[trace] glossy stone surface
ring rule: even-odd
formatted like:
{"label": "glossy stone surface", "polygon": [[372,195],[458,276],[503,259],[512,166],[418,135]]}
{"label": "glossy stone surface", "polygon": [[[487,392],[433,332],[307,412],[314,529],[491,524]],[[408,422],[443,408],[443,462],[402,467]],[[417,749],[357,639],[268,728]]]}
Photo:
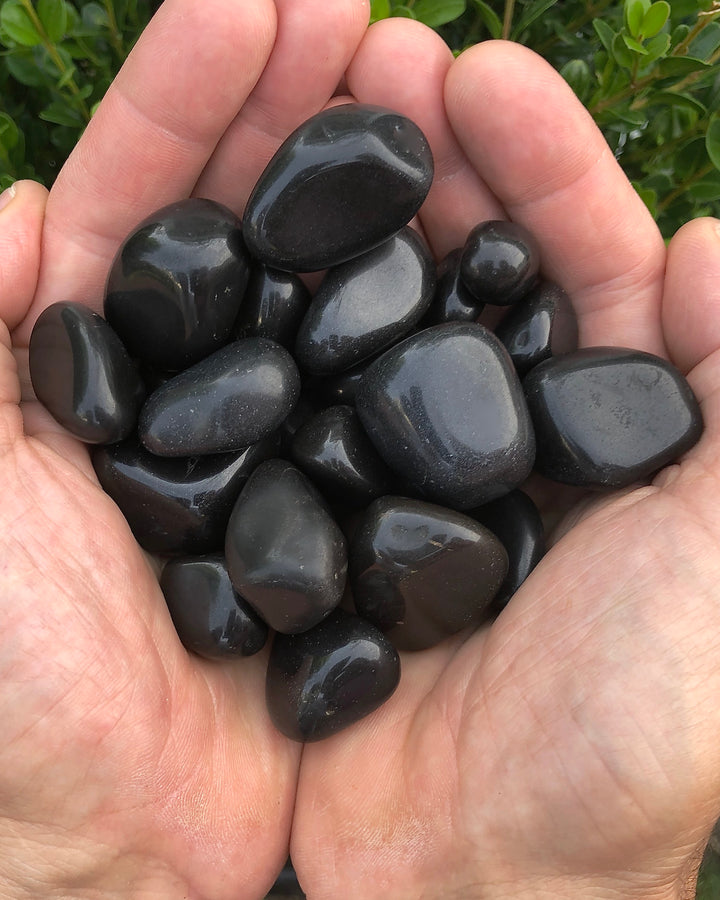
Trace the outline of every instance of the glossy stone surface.
{"label": "glossy stone surface", "polygon": [[510,354],[518,374],[522,377],[534,366],[546,359],[576,350],[578,345],[578,328],[577,319],[569,297],[563,289],[552,282],[542,281],[511,308],[495,329],[495,333],[505,346]]}
{"label": "glossy stone surface", "polygon": [[118,333],[133,357],[149,362],[158,368],[177,371],[191,365],[229,341],[249,274],[249,257],[242,241],[242,222],[229,209],[210,200],[191,198],[163,207],[141,222],[123,243],[112,264],[107,283],[104,309],[106,318]]}
{"label": "glossy stone surface", "polygon": [[523,383],[538,440],[536,469],[546,477],[568,484],[600,488],[623,487],[647,478],[691,448],[700,437],[703,426],[700,408],[685,378],[667,361],[647,353],[623,348],[595,347],[545,361],[531,370]]}
{"label": "glossy stone surface", "polygon": [[139,544],[150,552],[166,555],[195,555],[222,550],[228,521],[235,501],[250,474],[259,463],[276,454],[279,448],[279,437],[274,435],[239,452],[195,458],[163,458],[150,453],[134,438],[95,451],[92,460],[101,485],[120,508]]}
{"label": "glossy stone surface", "polygon": [[485,304],[474,297],[467,288],[460,277],[460,261],[462,254],[462,248],[456,248],[445,256],[438,267],[437,285],[433,299],[423,320],[423,324],[427,326],[452,321],[476,321],[481,313]]}
{"label": "glossy stone surface", "polygon": [[295,274],[274,269],[256,263],[252,268],[249,281],[241,304],[235,327],[235,333],[238,338],[254,336],[264,337],[273,340],[290,349],[294,346],[297,331],[311,301],[310,292],[300,278]]}
{"label": "glossy stone surface", "polygon": [[414,230],[407,227],[382,245],[350,261],[332,268],[323,279],[299,328],[295,346],[295,357],[300,367],[308,372],[337,372],[347,369],[376,354],[408,333],[423,315],[432,299],[436,281],[435,266],[425,246]]}
{"label": "glossy stone surface", "polygon": [[346,104],[327,109],[307,120],[282,144],[259,179],[249,199],[244,216],[244,238],[252,254],[268,266],[291,271],[314,271],[337,265],[385,241],[411,220],[428,194],[433,176],[433,160],[427,140],[417,126],[404,116],[384,108],[360,104]]}
{"label": "glossy stone surface", "polygon": [[272,628],[282,633],[295,633],[307,630],[322,620],[340,602],[346,582],[347,558],[346,541],[319,494],[303,473],[290,463],[279,459],[266,461],[256,469],[241,493],[232,512],[226,535],[225,554],[231,579],[236,589]]}
{"label": "glossy stone surface", "polygon": [[502,306],[511,305],[527,293],[534,284],[539,272],[540,258],[539,247],[534,237],[527,229],[515,222],[493,220],[480,223],[470,232],[464,246],[460,262],[460,273],[462,280],[472,295],[485,303]]}
{"label": "glossy stone surface", "polygon": [[261,650],[267,640],[268,628],[252,609],[237,593],[232,586],[222,554],[188,557],[169,561],[161,572],[160,585],[178,635],[186,649],[206,658],[223,659],[251,656]]}
{"label": "glossy stone surface", "polygon": [[300,375],[290,353],[276,342],[257,337],[242,339],[227,345],[162,385],[148,398],[141,411],[138,424],[138,435],[147,449],[160,456],[189,457],[233,451],[257,442],[277,429],[296,404],[300,391]]}
{"label": "glossy stone surface", "polygon": [[365,505],[375,498],[390,491],[393,483],[392,474],[380,457],[365,432],[354,409],[346,405],[337,405],[319,411],[298,429],[293,440],[291,450],[292,458],[296,465],[309,476],[329,500],[357,505]]}
{"label": "glossy stone surface", "polygon": [[317,403],[322,406],[337,405],[354,405],[356,391],[363,373],[375,358],[373,357],[341,372],[314,375],[307,377],[304,381],[310,396],[316,399]]}
{"label": "glossy stone surface", "polygon": [[38,318],[32,331],[29,346],[29,369],[33,388],[38,399],[58,422],[74,435],[87,443],[112,443],[123,439],[133,431],[144,396],[144,388],[137,369],[117,335],[104,319],[79,303],[59,302],[45,309]]}
{"label": "glossy stone surface", "polygon": [[539,511],[529,496],[521,490],[517,489],[468,513],[498,537],[507,552],[509,565],[507,574],[499,590],[492,603],[493,610],[498,612],[505,607],[515,592],[525,580],[546,552],[546,545],[544,527]]}
{"label": "glossy stone surface", "polygon": [[271,719],[280,732],[297,742],[311,742],[321,740],[346,728],[373,712],[393,694],[399,682],[400,664],[398,654],[386,636],[371,624],[352,614],[337,610],[320,624],[302,634],[290,635],[277,634],[274,638],[266,677],[266,700]]}
{"label": "glossy stone surface", "polygon": [[508,570],[507,554],[498,538],[472,518],[456,511],[420,501],[394,496],[385,496],[373,502],[365,512],[350,547],[350,581],[357,613],[382,629],[399,650],[420,650],[433,646],[458,631],[482,621]]}
{"label": "glossy stone surface", "polygon": [[412,336],[386,352],[367,369],[360,382],[355,405],[365,429],[386,463],[415,487],[427,499],[459,509],[470,509],[507,492],[524,481],[532,467],[535,451],[534,434],[520,383],[505,348],[493,334],[479,324],[454,322],[431,327]]}

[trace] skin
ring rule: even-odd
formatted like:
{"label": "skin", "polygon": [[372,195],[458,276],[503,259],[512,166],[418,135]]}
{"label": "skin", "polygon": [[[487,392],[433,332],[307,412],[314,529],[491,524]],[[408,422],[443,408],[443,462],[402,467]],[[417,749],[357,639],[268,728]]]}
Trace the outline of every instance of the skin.
{"label": "skin", "polygon": [[[587,114],[558,75],[526,48],[496,41],[474,47],[455,60],[434,33],[409,20],[390,20],[366,29],[369,8],[360,0],[166,0],[120,74],[49,195],[37,184],[21,181],[0,214],[0,614],[0,895],[4,898],[262,898],[290,850],[301,882],[311,900],[394,898],[665,900],[691,896],[699,855],[720,812],[720,668],[720,469],[720,232],[714,219],[695,220],[681,228],[667,247]],[[56,299],[78,300],[100,310],[105,275],[116,248],[134,224],[158,206],[192,194],[219,199],[241,213],[253,183],[279,142],[306,117],[348,92],[358,100],[388,105],[413,117],[431,139],[438,175],[418,222],[438,259],[482,219],[509,217],[531,228],[540,241],[545,272],[566,287],[577,309],[582,343],[631,346],[665,355],[686,373],[703,409],[706,430],[696,448],[645,486],[555,511],[566,516],[552,549],[493,626],[403,659],[402,683],[386,706],[348,730],[304,749],[275,733],[264,710],[264,655],[229,665],[188,657],[173,632],[151,560],[139,549],[118,510],[98,487],[85,449],[55,424],[32,398],[27,375],[27,340],[39,312]]]}

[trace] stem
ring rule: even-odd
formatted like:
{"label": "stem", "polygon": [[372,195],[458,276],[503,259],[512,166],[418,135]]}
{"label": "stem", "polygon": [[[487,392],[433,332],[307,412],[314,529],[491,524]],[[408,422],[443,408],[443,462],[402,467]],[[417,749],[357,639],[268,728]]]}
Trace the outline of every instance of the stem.
{"label": "stem", "polygon": [[504,13],[504,17],[502,31],[502,38],[509,41],[515,2],[512,0],[506,0]]}
{"label": "stem", "polygon": [[119,28],[115,14],[114,6],[111,0],[103,0],[103,5],[107,14],[110,30],[110,41],[117,54],[120,61],[123,62],[126,54],[125,55],[122,39],[122,35]]}
{"label": "stem", "polygon": [[677,187],[663,198],[657,205],[657,212],[660,213],[665,211],[672,202],[683,195],[691,185],[701,180],[706,176],[714,172],[716,167],[711,163],[700,169],[696,172],[682,184]]}

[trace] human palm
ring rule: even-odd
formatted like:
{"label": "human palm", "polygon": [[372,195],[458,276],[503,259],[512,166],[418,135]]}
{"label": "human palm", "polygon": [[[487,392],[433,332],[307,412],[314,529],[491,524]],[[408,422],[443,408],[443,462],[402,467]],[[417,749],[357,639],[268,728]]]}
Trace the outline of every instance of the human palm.
{"label": "human palm", "polygon": [[[720,522],[717,458],[720,316],[716,316],[720,247],[709,220],[683,228],[668,249],[591,121],[556,74],[529,51],[497,42],[476,48],[455,61],[435,34],[405,20],[383,22],[366,32],[367,8],[355,0],[267,0],[241,10],[231,0],[166,0],[46,201],[42,188],[25,184],[4,215],[0,244],[7,262],[0,274],[0,315],[11,330],[22,379],[30,327],[42,308],[57,299],[81,300],[99,308],[106,268],[124,234],[150,210],[191,193],[220,200],[240,211],[269,155],[290,130],[341,92],[405,112],[425,129],[436,157],[436,180],[417,223],[438,258],[462,242],[472,224],[506,215],[532,228],[541,243],[545,273],[568,289],[578,312],[582,344],[626,345],[670,356],[688,375],[704,409],[706,435],[682,463],[665,471],[653,485],[567,509],[563,534],[493,627],[404,658],[402,684],[384,708],[346,731],[303,750],[291,743],[273,732],[263,706],[263,656],[224,665],[189,658],[175,639],[150,560],[137,547],[116,508],[98,488],[85,452],[31,400],[17,408],[18,385],[7,350],[0,383],[2,406],[3,635],[0,645],[0,708],[11,729],[0,750],[0,837],[58,848],[37,884],[60,880],[69,895],[87,885],[111,895],[133,883],[141,896],[260,897],[285,856],[292,818],[292,856],[310,898],[514,897],[672,897],[718,813],[720,764],[715,717]],[[557,492],[538,488],[548,512]],[[7,881],[22,883],[23,873],[8,869]]]}

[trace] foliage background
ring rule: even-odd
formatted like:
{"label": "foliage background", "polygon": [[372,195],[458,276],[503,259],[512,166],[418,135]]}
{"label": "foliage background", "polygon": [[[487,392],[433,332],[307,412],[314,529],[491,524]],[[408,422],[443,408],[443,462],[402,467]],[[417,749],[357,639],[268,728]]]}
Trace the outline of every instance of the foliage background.
{"label": "foliage background", "polygon": [[[598,123],[625,172],[647,204],[667,239],[688,218],[720,212],[720,0],[486,0],[372,0],[372,19],[400,16],[415,18],[438,30],[456,53],[479,40],[502,37],[521,42],[545,57],[567,80]],[[92,115],[109,84],[159,3],[149,0],[0,0],[0,190],[19,178],[33,178],[49,186]],[[698,900],[720,899],[720,857],[709,848],[698,885]]]}

